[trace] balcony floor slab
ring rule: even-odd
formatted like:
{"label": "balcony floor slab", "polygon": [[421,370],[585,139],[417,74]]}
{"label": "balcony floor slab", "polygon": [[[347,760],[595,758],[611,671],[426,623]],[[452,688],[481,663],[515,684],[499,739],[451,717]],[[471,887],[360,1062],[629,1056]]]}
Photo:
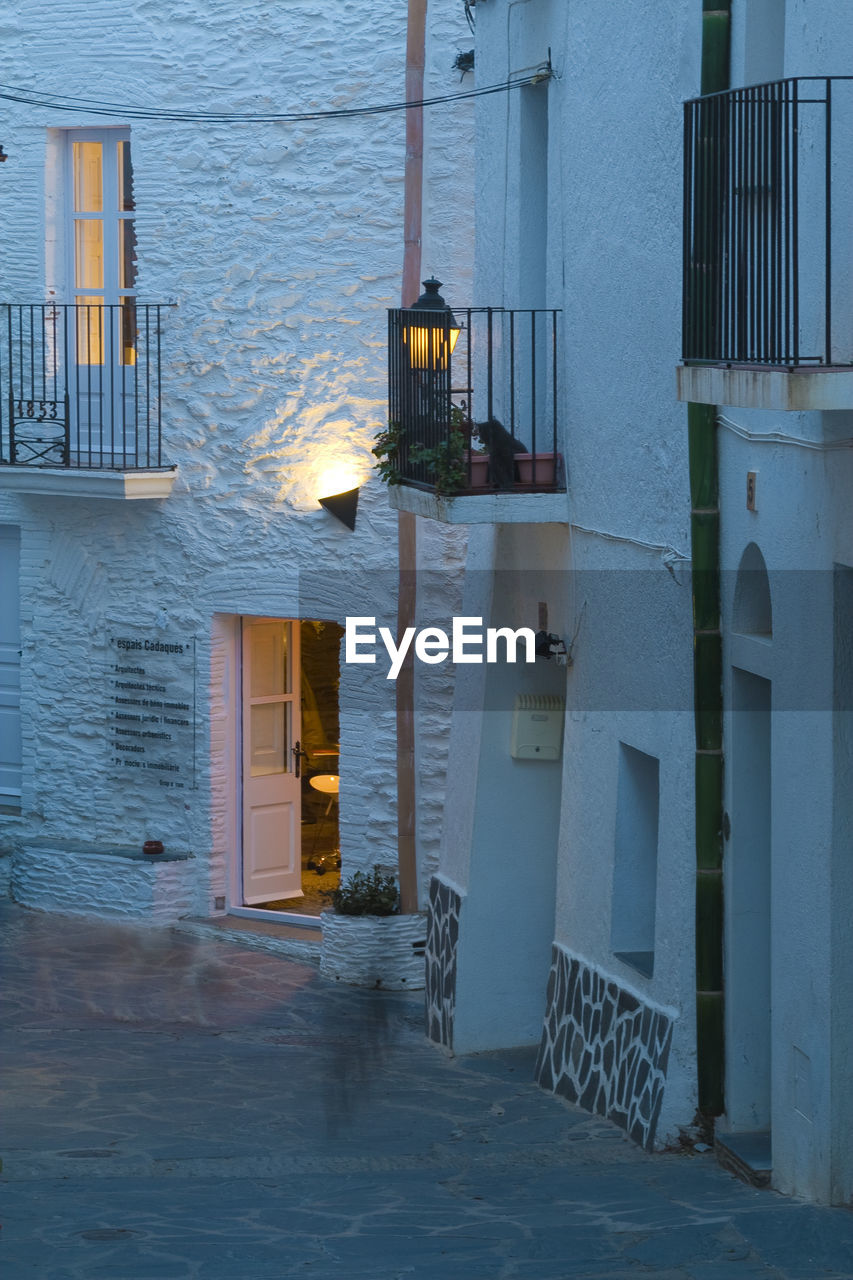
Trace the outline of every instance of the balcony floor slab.
{"label": "balcony floor slab", "polygon": [[477,494],[463,494],[450,498],[437,495],[431,492],[402,485],[389,486],[389,500],[392,508],[449,524],[569,523],[568,496],[566,492],[535,493],[506,491]]}
{"label": "balcony floor slab", "polygon": [[170,496],[177,473],[177,467],[140,470],[94,470],[70,468],[46,468],[31,466],[0,466],[0,491],[13,492],[76,498],[145,499],[161,499]]}
{"label": "balcony floor slab", "polygon": [[677,368],[677,397],[679,401],[726,406],[783,411],[820,411],[853,409],[853,367],[800,367],[793,369],[768,368],[764,366],[682,365]]}

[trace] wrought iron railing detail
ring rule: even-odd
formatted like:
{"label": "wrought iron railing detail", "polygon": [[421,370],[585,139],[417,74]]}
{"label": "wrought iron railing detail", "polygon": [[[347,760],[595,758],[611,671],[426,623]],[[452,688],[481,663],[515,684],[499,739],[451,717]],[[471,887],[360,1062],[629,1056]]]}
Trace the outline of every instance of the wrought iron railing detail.
{"label": "wrought iron railing detail", "polygon": [[489,490],[556,491],[565,487],[558,447],[558,311],[552,309],[454,308],[452,313],[461,331],[450,356],[450,318],[444,321],[448,332],[431,343],[433,358],[413,368],[413,344],[406,331],[423,320],[423,312],[405,309],[389,310],[389,421],[396,483],[446,493]]}
{"label": "wrought iron railing detail", "polygon": [[142,304],[128,298],[117,304],[0,304],[0,463],[15,466],[132,470],[162,467],[161,394],[161,314],[166,304]]}
{"label": "wrought iron railing detail", "polygon": [[853,197],[849,153],[853,116],[853,77],[809,77],[783,80],[702,97],[685,103],[683,301],[683,360],[693,362],[736,363],[794,367],[853,365],[853,311],[851,285],[853,266]]}

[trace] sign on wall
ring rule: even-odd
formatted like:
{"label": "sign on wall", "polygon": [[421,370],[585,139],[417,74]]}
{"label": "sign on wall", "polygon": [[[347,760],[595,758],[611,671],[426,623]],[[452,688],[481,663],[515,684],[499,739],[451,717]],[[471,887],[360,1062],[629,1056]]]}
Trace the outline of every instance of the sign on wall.
{"label": "sign on wall", "polygon": [[176,638],[168,635],[161,636],[117,628],[110,633],[106,694],[111,773],[124,780],[169,790],[191,789],[195,787],[196,748],[195,731],[195,692],[196,650],[195,637]]}

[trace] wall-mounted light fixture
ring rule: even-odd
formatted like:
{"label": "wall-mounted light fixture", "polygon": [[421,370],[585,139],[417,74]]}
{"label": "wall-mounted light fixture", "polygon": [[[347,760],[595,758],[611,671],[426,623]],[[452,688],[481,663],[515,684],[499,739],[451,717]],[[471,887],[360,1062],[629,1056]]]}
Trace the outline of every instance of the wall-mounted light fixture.
{"label": "wall-mounted light fixture", "polygon": [[317,500],[322,507],[354,532],[356,519],[359,492],[361,481],[353,468],[338,466],[326,470],[322,475],[318,484]]}
{"label": "wall-mounted light fixture", "polygon": [[446,369],[461,330],[450,308],[439,292],[442,282],[433,277],[423,282],[424,291],[412,307],[402,311],[402,339],[411,369],[434,371]]}
{"label": "wall-mounted light fixture", "polygon": [[358,487],[338,494],[325,496],[318,499],[321,506],[354,532],[355,526],[359,492]]}
{"label": "wall-mounted light fixture", "polygon": [[556,658],[558,665],[567,665],[569,656],[566,646],[565,641],[558,636],[543,630],[538,630],[535,635],[535,653],[537,657]]}

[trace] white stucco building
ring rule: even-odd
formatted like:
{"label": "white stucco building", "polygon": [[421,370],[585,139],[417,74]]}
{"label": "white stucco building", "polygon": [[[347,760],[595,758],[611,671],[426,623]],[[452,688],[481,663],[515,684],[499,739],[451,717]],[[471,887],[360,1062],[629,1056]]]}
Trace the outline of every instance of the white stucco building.
{"label": "white stucco building", "polygon": [[[853,102],[848,60],[853,17],[846,3],[793,0],[590,4],[492,1],[476,4],[475,76],[484,85],[552,64],[548,79],[476,105],[476,304],[496,309],[490,359],[473,331],[480,318],[461,313],[475,358],[454,355],[450,398],[477,422],[494,414],[530,449],[553,405],[566,485],[525,485],[518,464],[509,485],[488,493],[445,498],[426,495],[416,466],[391,500],[429,521],[471,520],[464,611],[498,624],[538,627],[566,642],[570,663],[458,668],[440,869],[433,879],[427,996],[431,1036],[457,1051],[539,1043],[539,1083],[617,1121],[649,1148],[674,1140],[702,1114],[725,1160],[786,1192],[847,1205],[853,1194],[853,998],[850,695],[853,542],[849,517],[853,344],[850,280],[851,185],[844,158]],[[552,714],[553,698],[566,700],[561,757],[517,753],[519,716]],[[683,103],[706,92],[767,82],[771,87],[694,106],[685,132]],[[542,309],[537,339],[522,333],[529,308]],[[557,340],[551,349],[546,309],[557,309]],[[443,291],[458,320],[457,294]]]}
{"label": "white stucco building", "polygon": [[[11,305],[0,340],[4,465],[0,466],[0,729],[3,734],[0,829],[16,897],[32,906],[161,920],[255,911],[286,918],[333,824],[345,870],[398,859],[395,690],[374,667],[337,667],[338,631],[347,616],[397,616],[397,509],[417,517],[418,622],[447,626],[453,614],[542,633],[537,662],[418,666],[415,753],[419,900],[429,903],[427,1031],[453,1052],[537,1044],[539,1083],[617,1122],[649,1149],[675,1139],[701,1116],[727,1160],[786,1192],[846,1205],[853,1195],[853,912],[850,707],[853,540],[845,498],[851,483],[853,324],[850,301],[851,189],[845,159],[853,96],[844,61],[853,30],[846,0],[641,0],[478,0],[474,83],[518,87],[426,113],[420,232],[411,235],[401,116],[262,122],[257,117],[403,100],[405,15],[362,4],[204,9],[184,0],[161,26],[143,5],[106,6],[93,44],[90,5],[18,6],[33,88],[63,100],[7,102],[8,160],[0,169],[3,300]],[[472,43],[462,4],[429,0],[424,93],[442,95],[472,80],[451,64]],[[404,237],[451,307],[419,346],[400,300]],[[373,438],[386,424],[387,332],[397,480],[386,494],[371,471]],[[318,496],[361,485],[355,533],[318,506]],[[268,817],[291,836],[283,862],[267,858]],[[285,765],[298,740],[308,782]],[[164,841],[159,860],[138,853],[144,839]],[[534,456],[513,455],[495,420]],[[319,805],[309,779],[330,780]],[[79,108],[95,96],[115,114]],[[465,137],[473,113],[473,172]]]}
{"label": "white stucco building", "polygon": [[[335,881],[338,849],[346,872],[397,861],[395,686],[361,667],[339,669],[339,639],[347,613],[372,614],[393,627],[397,593],[397,519],[373,470],[372,441],[386,421],[386,308],[400,303],[407,208],[409,270],[427,266],[447,203],[470,204],[470,104],[444,104],[423,122],[428,152],[414,186],[406,168],[406,112],[347,116],[348,110],[406,101],[406,11],[364,3],[207,6],[184,0],[159,14],[144,4],[16,4],[7,16],[2,81],[22,86],[5,104],[0,200],[3,317],[0,494],[0,787],[0,840],[17,900],[34,907],[159,921],[250,911],[281,920],[312,896]],[[464,14],[454,3],[432,3],[415,63],[423,68],[423,96],[440,97],[464,89],[454,59],[471,41]],[[441,809],[448,696],[436,686],[419,725],[433,747],[418,780],[423,804]],[[453,575],[459,538],[438,530],[421,548],[439,574]],[[360,502],[354,531],[320,506],[318,499],[357,488]],[[441,259],[456,288],[469,292],[470,234]],[[424,891],[439,848],[435,826],[420,851]],[[142,855],[146,840],[162,841],[161,856]]]}

